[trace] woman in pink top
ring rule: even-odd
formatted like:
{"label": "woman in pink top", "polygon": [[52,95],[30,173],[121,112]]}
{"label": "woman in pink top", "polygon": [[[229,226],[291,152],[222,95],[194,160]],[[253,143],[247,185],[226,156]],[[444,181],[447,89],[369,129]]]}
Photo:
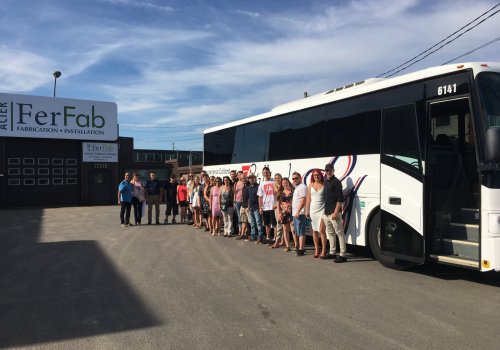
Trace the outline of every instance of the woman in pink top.
{"label": "woman in pink top", "polygon": [[180,184],[177,188],[177,202],[180,208],[180,222],[185,224],[186,208],[187,208],[189,204],[187,194],[186,180],[182,178]]}
{"label": "woman in pink top", "polygon": [[241,237],[245,234],[242,230],[242,224],[240,218],[240,209],[242,205],[243,199],[243,190],[245,182],[243,172],[239,172],[238,175],[238,180],[234,185],[234,201],[236,213],[237,213],[239,230],[238,229],[239,234]]}
{"label": "woman in pink top", "polygon": [[142,213],[143,204],[145,200],[145,190],[140,179],[139,174],[135,173],[133,175],[133,180],[130,182],[133,186],[133,192],[132,203],[134,210],[135,225],[141,225]]}
{"label": "woman in pink top", "polygon": [[218,176],[215,181],[215,186],[211,187],[210,197],[212,217],[213,219],[212,223],[213,227],[212,236],[218,236],[221,225],[222,212],[219,204],[220,188],[222,183],[222,179]]}

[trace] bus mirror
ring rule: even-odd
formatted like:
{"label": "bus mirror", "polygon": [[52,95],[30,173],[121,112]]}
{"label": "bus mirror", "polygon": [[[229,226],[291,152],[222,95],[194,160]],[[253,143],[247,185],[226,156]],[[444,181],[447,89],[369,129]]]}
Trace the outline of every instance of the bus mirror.
{"label": "bus mirror", "polygon": [[500,127],[491,127],[486,130],[485,143],[485,162],[489,163],[496,162],[500,162]]}

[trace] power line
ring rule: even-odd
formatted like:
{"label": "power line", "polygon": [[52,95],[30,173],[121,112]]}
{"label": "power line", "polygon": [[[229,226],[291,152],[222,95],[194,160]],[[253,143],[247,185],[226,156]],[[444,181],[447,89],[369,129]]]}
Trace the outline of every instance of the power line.
{"label": "power line", "polygon": [[[377,78],[382,76],[387,75],[386,77],[392,76],[408,68],[424,59],[433,53],[439,50],[445,46],[456,40],[463,35],[469,31],[473,29],[479,25],[499,12],[500,12],[500,9],[491,14],[487,17],[483,19],[478,23],[458,35],[454,38],[446,42],[444,42],[475,22],[479,19],[495,9],[500,6],[500,2],[490,9],[482,14],[442,40],[432,46],[409,60],[390,70],[376,76]],[[445,43],[436,49],[432,50],[443,42]],[[389,75],[386,74],[393,72],[395,72]],[[418,58],[425,54],[426,55],[420,58]]]}
{"label": "power line", "polygon": [[131,128],[173,128],[171,129],[178,128],[187,128],[203,126],[207,126],[212,125],[219,124],[222,122],[215,122],[211,123],[196,124],[186,125],[165,125],[161,124],[151,125],[135,125],[123,124],[119,125],[122,127]]}
{"label": "power line", "polygon": [[441,65],[445,65],[457,60],[472,53],[481,49],[492,44],[493,43],[500,40],[500,37],[497,37],[489,42],[482,45],[465,53],[446,62]]}
{"label": "power line", "polygon": [[239,120],[242,118],[239,118],[235,119],[226,121],[222,121],[207,123],[200,124],[182,125],[166,125],[162,124],[142,125],[120,124],[120,127],[127,128],[159,128],[166,129],[187,128],[198,127],[203,126],[207,126],[228,123]]}
{"label": "power line", "polygon": [[481,21],[474,26],[468,29],[454,38],[446,42],[440,46],[436,49],[430,52],[424,56],[408,65],[407,66],[402,68],[391,74],[386,76],[386,77],[390,77],[408,68],[421,61],[430,55],[438,51],[444,47],[445,46],[456,40],[466,33],[473,29],[485,21],[499,12],[500,12],[500,10],[498,10],[492,14]]}
{"label": "power line", "polygon": [[204,138],[200,135],[198,136],[190,137],[178,139],[172,139],[168,138],[160,139],[152,139],[148,138],[144,139],[141,138],[133,139],[137,141],[157,142],[181,142],[190,141],[201,140]]}

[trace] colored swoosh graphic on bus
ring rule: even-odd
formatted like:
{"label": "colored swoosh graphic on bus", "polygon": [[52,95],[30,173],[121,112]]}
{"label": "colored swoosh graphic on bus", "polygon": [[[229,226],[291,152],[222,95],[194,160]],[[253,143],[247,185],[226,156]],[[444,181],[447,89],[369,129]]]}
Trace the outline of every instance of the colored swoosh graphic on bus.
{"label": "colored swoosh graphic on bus", "polygon": [[[347,161],[348,163],[346,168],[342,176],[338,177],[338,178],[341,182],[343,181],[351,174],[355,167],[357,162],[357,156],[355,155],[348,155],[347,157]],[[311,169],[309,169],[303,176],[305,186],[306,185],[308,185],[308,179],[310,175],[315,168]],[[336,162],[337,162],[340,157],[341,156],[336,156],[332,158],[331,158],[329,162],[327,163],[331,164],[335,167]],[[321,169],[320,170],[324,177],[325,176],[324,171],[325,170]]]}
{"label": "colored swoosh graphic on bus", "polygon": [[[348,163],[345,171],[343,175],[338,178],[341,182],[351,174],[355,167],[357,162],[357,156],[355,155],[349,155],[347,156],[348,160]],[[335,164],[340,157],[341,156],[337,156],[333,158],[330,162],[334,167],[335,169]]]}
{"label": "colored swoosh graphic on bus", "polygon": [[[347,232],[353,209],[356,196],[363,182],[368,175],[363,176],[358,178],[353,186],[348,189],[344,196],[343,201],[343,211],[342,216],[344,227],[344,231]],[[352,173],[357,163],[357,155],[347,155],[347,165],[345,171],[338,179],[342,182]],[[311,174],[315,169],[315,168],[307,170],[304,176],[304,184],[308,186],[308,179]],[[331,164],[335,167],[335,165],[341,156],[332,157],[328,163]],[[320,171],[324,176],[324,169]]]}

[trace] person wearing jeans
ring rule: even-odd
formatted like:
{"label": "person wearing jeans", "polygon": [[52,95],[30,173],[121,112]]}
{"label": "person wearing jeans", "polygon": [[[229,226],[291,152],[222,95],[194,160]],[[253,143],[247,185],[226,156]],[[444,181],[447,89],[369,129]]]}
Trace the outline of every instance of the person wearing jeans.
{"label": "person wearing jeans", "polygon": [[253,241],[257,242],[262,241],[263,237],[263,233],[262,220],[259,210],[259,202],[257,193],[259,186],[256,182],[256,178],[254,174],[250,174],[248,177],[249,182],[248,186],[244,188],[245,192],[244,198],[248,198],[248,218],[250,223],[251,229],[251,236],[245,241]]}
{"label": "person wearing jeans", "polygon": [[142,213],[143,203],[145,200],[145,191],[143,187],[140,179],[139,174],[135,173],[133,175],[133,179],[131,183],[133,187],[133,191],[132,204],[134,211],[134,217],[135,225],[141,225]]}
{"label": "person wearing jeans", "polygon": [[120,213],[121,227],[126,227],[130,226],[130,215],[132,200],[133,189],[130,180],[130,173],[126,172],[124,175],[124,180],[119,184],[118,191],[118,203],[120,206]]}

